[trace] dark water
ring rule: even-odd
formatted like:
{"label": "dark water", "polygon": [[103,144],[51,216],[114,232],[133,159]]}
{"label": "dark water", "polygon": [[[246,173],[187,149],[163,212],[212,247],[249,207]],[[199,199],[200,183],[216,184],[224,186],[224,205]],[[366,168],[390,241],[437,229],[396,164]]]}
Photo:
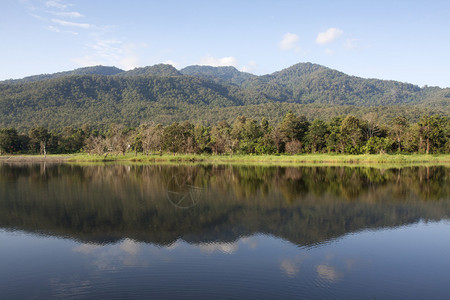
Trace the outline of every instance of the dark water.
{"label": "dark water", "polygon": [[95,298],[206,299],[450,299],[450,169],[445,167],[416,167],[397,169],[385,169],[346,167],[174,166],[170,165],[128,166],[15,165],[2,164],[0,168],[0,299]]}

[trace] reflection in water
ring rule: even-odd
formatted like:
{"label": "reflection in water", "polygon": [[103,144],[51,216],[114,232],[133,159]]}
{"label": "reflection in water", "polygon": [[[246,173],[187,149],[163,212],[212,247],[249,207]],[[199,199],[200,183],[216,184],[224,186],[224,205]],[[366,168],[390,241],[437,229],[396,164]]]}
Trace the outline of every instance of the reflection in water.
{"label": "reflection in water", "polygon": [[288,259],[283,259],[281,263],[281,268],[289,277],[293,277],[297,275],[299,273],[300,269],[301,262],[298,258],[294,259],[292,259],[286,258]]}
{"label": "reflection in water", "polygon": [[193,177],[182,174],[174,174],[169,181],[167,188],[167,196],[169,201],[177,208],[185,209],[190,208],[198,204],[202,197],[205,191],[202,187],[195,186],[195,182],[193,182]]}
{"label": "reflection in water", "polygon": [[127,166],[15,165],[2,164],[0,169],[0,288],[3,297],[10,299],[33,298],[168,298],[217,299],[221,298],[320,299],[399,299],[448,298],[448,283],[450,243],[447,238],[450,234],[449,169],[444,167],[419,167],[396,169],[383,169],[348,167],[327,167],[188,166],[138,165]]}
{"label": "reflection in water", "polygon": [[396,169],[384,169],[349,167],[289,167],[172,165],[90,166],[56,165],[14,165],[2,164],[0,168],[0,227],[67,237],[74,239],[101,244],[120,241],[125,238],[162,245],[172,244],[180,238],[190,243],[205,243],[205,250],[213,242],[231,243],[240,237],[261,233],[277,236],[299,245],[312,245],[367,228],[389,227],[412,223],[422,220],[439,220],[449,218],[450,210],[449,195],[449,169],[444,167],[416,167]]}
{"label": "reflection in water", "polygon": [[326,280],[330,282],[335,282],[341,278],[342,276],[342,274],[336,271],[334,267],[327,265],[319,265],[317,266],[316,267],[317,273],[320,278]]}

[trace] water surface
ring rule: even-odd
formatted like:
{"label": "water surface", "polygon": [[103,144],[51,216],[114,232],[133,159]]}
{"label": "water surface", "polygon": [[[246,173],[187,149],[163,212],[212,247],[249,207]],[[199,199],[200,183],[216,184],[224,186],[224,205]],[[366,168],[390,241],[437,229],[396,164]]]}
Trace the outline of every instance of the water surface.
{"label": "water surface", "polygon": [[342,167],[303,167],[132,165],[79,166],[59,164],[46,165],[1,164],[0,169],[0,292],[4,298],[223,298],[315,299],[334,298],[359,299],[448,299],[450,294],[448,279],[450,272],[450,228],[449,169],[445,167],[416,167],[397,169]]}

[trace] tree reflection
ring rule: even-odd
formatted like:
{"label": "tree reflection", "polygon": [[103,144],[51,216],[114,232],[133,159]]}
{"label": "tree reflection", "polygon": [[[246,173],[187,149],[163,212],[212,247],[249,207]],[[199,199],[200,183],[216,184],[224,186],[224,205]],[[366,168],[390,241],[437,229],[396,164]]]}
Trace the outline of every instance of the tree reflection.
{"label": "tree reflection", "polygon": [[108,165],[90,166],[39,164],[30,165],[2,164],[0,168],[0,226],[4,228],[17,229],[103,243],[129,238],[139,241],[168,245],[181,237],[188,242],[231,242],[242,236],[258,233],[271,234],[301,245],[315,244],[361,229],[394,226],[416,222],[420,220],[435,220],[448,219],[450,213],[449,186],[449,169],[445,167],[416,167],[384,169],[353,167],[303,167],[196,165]]}

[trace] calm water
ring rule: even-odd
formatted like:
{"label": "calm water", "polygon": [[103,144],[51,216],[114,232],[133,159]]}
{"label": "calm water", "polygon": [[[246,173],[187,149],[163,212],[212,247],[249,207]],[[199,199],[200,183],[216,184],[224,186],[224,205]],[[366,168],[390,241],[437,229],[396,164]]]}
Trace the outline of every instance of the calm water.
{"label": "calm water", "polygon": [[0,164],[0,299],[96,298],[209,299],[215,298],[240,299],[450,299],[450,169],[445,167],[419,167],[396,169],[333,167],[179,166],[168,165],[132,166],[115,165],[94,166]]}

